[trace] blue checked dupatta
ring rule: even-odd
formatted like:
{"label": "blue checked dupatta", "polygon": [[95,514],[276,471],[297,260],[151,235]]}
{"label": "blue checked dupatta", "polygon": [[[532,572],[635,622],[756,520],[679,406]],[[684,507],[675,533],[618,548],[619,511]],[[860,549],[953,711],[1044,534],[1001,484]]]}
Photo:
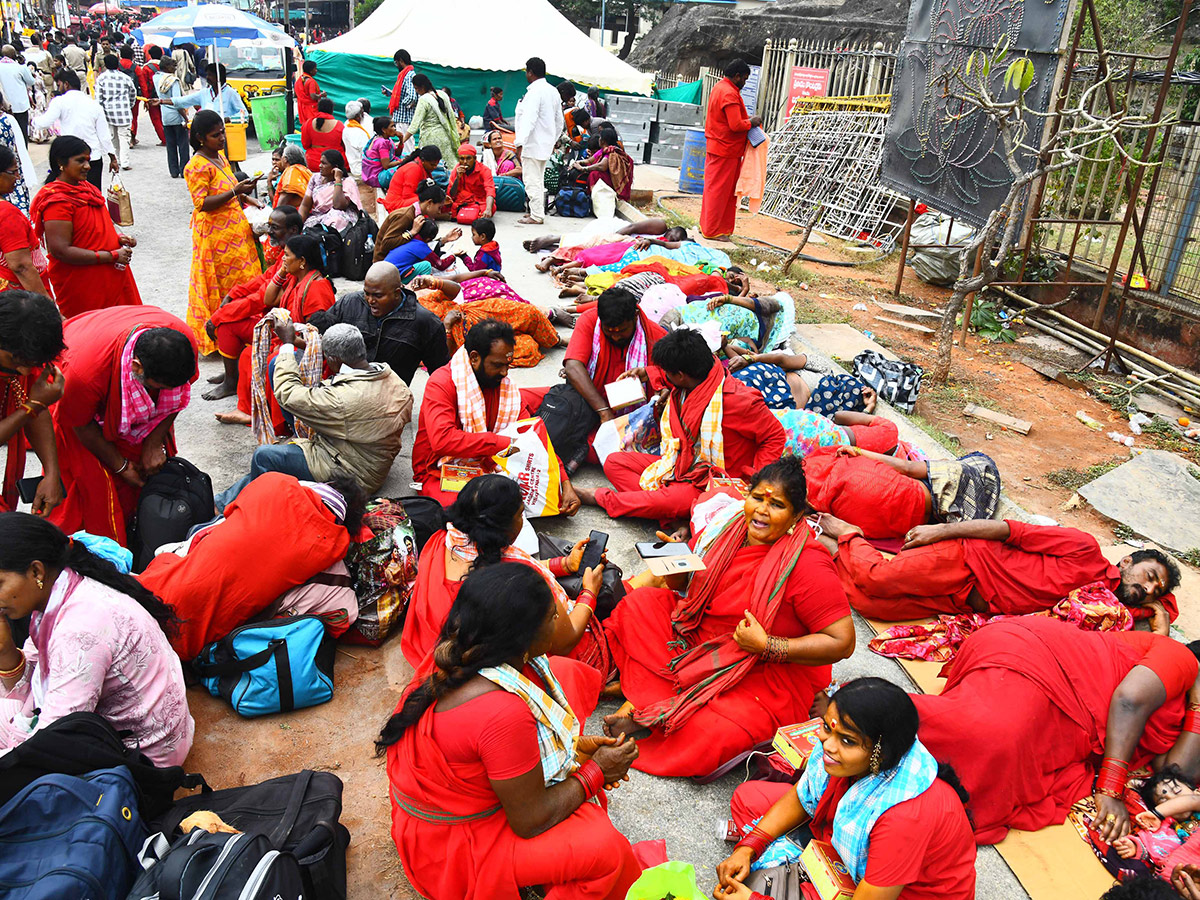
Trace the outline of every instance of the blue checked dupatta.
{"label": "blue checked dupatta", "polygon": [[576,769],[575,744],[581,730],[560,685],[551,670],[547,657],[543,655],[530,660],[529,664],[535,670],[546,686],[546,691],[510,665],[480,669],[479,674],[507,692],[517,695],[525,702],[536,721],[539,748],[546,787],[564,780]]}
{"label": "blue checked dupatta", "polygon": [[[856,882],[862,881],[866,869],[871,829],[882,815],[894,806],[918,796],[930,788],[937,777],[938,763],[919,740],[915,740],[911,748],[894,767],[877,775],[867,774],[852,785],[839,803],[834,815],[832,843]],[[821,760],[814,754],[796,788],[798,797],[809,816],[813,815],[828,786],[829,776]]]}

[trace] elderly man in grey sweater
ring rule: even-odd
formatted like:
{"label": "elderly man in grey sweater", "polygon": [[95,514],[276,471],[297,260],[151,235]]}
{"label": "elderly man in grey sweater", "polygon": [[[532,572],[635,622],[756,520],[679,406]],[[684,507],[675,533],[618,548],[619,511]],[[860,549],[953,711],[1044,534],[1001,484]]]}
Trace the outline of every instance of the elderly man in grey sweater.
{"label": "elderly man in grey sweater", "polygon": [[380,490],[401,447],[401,433],[412,417],[413,397],[406,384],[385,364],[369,362],[362,333],[353,324],[332,325],[322,337],[323,359],[334,375],[313,386],[304,385],[295,352],[306,346],[290,322],[277,322],[274,329],[281,343],[273,374],[274,394],[282,409],[312,430],[310,438],[297,438],[285,444],[263,445],[254,450],[249,474],[217,500],[222,510],[247,483],[266,471],[280,471],[304,481],[326,482],[338,472],[352,477],[368,494]]}

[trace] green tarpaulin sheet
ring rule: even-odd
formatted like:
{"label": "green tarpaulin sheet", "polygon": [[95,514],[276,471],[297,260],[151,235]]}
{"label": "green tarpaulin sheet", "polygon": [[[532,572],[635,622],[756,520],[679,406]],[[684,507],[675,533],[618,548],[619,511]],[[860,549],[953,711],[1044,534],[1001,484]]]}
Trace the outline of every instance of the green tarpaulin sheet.
{"label": "green tarpaulin sheet", "polygon": [[666,101],[699,104],[702,94],[702,79],[697,81],[681,84],[675,87],[662,90],[654,89],[653,96],[657,99]]}

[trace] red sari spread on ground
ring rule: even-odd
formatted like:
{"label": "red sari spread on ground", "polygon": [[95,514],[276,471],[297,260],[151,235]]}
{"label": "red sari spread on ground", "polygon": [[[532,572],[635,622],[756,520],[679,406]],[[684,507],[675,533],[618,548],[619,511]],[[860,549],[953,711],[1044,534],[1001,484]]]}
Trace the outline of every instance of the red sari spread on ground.
{"label": "red sari spread on ground", "polygon": [[[73,227],[71,245],[90,251],[113,251],[119,247],[118,237],[101,192],[86,180],[74,185],[57,180],[49,182],[40,189],[31,204],[30,217],[37,239],[45,240],[45,221],[69,221]],[[48,277],[63,317],[69,318],[88,311],[123,305],[140,305],[142,301],[131,268],[117,269],[112,263],[79,266],[61,261],[50,255]]]}
{"label": "red sari spread on ground", "polygon": [[586,802],[564,821],[531,839],[520,839],[509,825],[490,780],[503,780],[531,770],[540,760],[532,717],[524,703],[509,693],[493,690],[446,711],[432,708],[387,751],[387,769],[392,809],[392,835],[407,877],[419,894],[432,900],[519,900],[518,886],[545,885],[547,900],[622,900],[641,871],[627,839],[615,829],[602,806]]}
{"label": "red sari spread on ground", "polygon": [[[406,614],[401,640],[402,653],[414,670],[413,684],[421,682],[434,670],[433,651],[462,582],[447,581],[445,569],[446,531],[435,532],[419,554],[417,582]],[[603,676],[597,669],[569,657],[555,656],[550,658],[553,671],[560,682],[571,706],[581,720],[594,712],[603,684]],[[581,652],[582,643],[575,651]],[[550,573],[538,570],[548,577]],[[592,639],[589,633],[584,641]]]}
{"label": "red sari spread on ground", "polygon": [[1063,822],[1071,805],[1088,793],[1103,751],[1110,704],[1116,688],[1135,666],[1147,666],[1163,681],[1167,699],[1149,718],[1131,762],[1135,768],[1171,748],[1181,731],[1187,693],[1197,676],[1198,661],[1185,645],[1163,636],[1142,632],[1085,632],[1068,623],[1048,618],[1031,617],[994,623],[967,638],[949,670],[949,679],[940,696],[913,695],[920,715],[920,740],[938,760],[951,763],[968,791],[977,844],[991,844],[1002,840],[1010,827],[1031,831]]}
{"label": "red sari spread on ground", "polygon": [[175,611],[181,622],[177,635],[169,638],[173,648],[185,662],[194,658],[207,643],[225,636],[269,606],[278,597],[344,557],[349,547],[349,535],[318,496],[291,476],[268,471],[250,483],[225,510],[225,522],[197,537],[186,557],[165,553],[156,557],[138,579]]}
{"label": "red sari spread on ground", "polygon": [[803,461],[807,485],[807,499],[814,510],[831,514],[861,528],[867,538],[902,538],[910,528],[928,522],[929,493],[920,482],[902,474],[887,464],[866,457],[838,455],[836,447],[813,450]]}
{"label": "red sari spread on ground", "polygon": [[[666,733],[656,728],[652,736],[640,741],[636,768],[657,775],[703,775],[773,734],[778,727],[807,719],[814,695],[828,685],[832,667],[755,662],[737,684],[707,701],[682,724]],[[681,651],[668,643],[678,638],[672,619],[683,598],[671,590],[644,587],[627,594],[605,624],[625,696],[638,709],[677,695],[676,675],[666,667]],[[783,588],[782,599],[769,633],[786,637],[798,637],[818,632],[850,614],[828,552],[810,536]],[[732,634],[750,604],[751,591],[761,576],[780,572],[774,560],[767,562],[774,545],[752,545],[736,550],[687,644],[691,648]]]}
{"label": "red sari spread on ground", "polygon": [[[48,519],[69,534],[80,529],[126,544],[126,522],[132,515],[139,491],[112,473],[81,442],[73,429],[103,419],[102,435],[132,462],[140,461],[142,445],[130,443],[118,437],[116,430],[121,420],[121,354],[131,333],[143,328],[168,327],[186,336],[195,350],[195,338],[185,321],[155,306],[124,306],[87,312],[64,323],[63,336],[66,349],[58,362],[66,380],[63,398],[52,407],[59,461],[67,500],[53,511]],[[173,428],[167,435],[168,455],[174,454]],[[199,372],[194,372],[190,381],[195,382]]]}

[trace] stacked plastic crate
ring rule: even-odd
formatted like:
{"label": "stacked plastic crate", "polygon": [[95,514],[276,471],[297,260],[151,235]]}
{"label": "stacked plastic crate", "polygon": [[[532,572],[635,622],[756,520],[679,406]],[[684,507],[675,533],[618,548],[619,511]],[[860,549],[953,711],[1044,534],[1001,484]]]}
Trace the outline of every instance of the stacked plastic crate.
{"label": "stacked plastic crate", "polygon": [[702,126],[703,117],[700,105],[663,101],[629,95],[610,95],[606,98],[609,106],[609,121],[614,125],[626,151],[636,162],[677,167],[682,163],[684,138],[688,129]]}
{"label": "stacked plastic crate", "polygon": [[651,130],[657,119],[659,101],[650,98],[625,95],[610,95],[606,98],[609,106],[609,121],[614,125],[627,153],[631,156],[635,163],[644,163],[646,159],[646,149],[650,140]]}
{"label": "stacked plastic crate", "polygon": [[658,119],[651,128],[651,149],[647,160],[651,164],[674,167],[680,166],[682,162],[685,137],[689,128],[702,127],[703,119],[700,106],[695,104],[660,101]]}

